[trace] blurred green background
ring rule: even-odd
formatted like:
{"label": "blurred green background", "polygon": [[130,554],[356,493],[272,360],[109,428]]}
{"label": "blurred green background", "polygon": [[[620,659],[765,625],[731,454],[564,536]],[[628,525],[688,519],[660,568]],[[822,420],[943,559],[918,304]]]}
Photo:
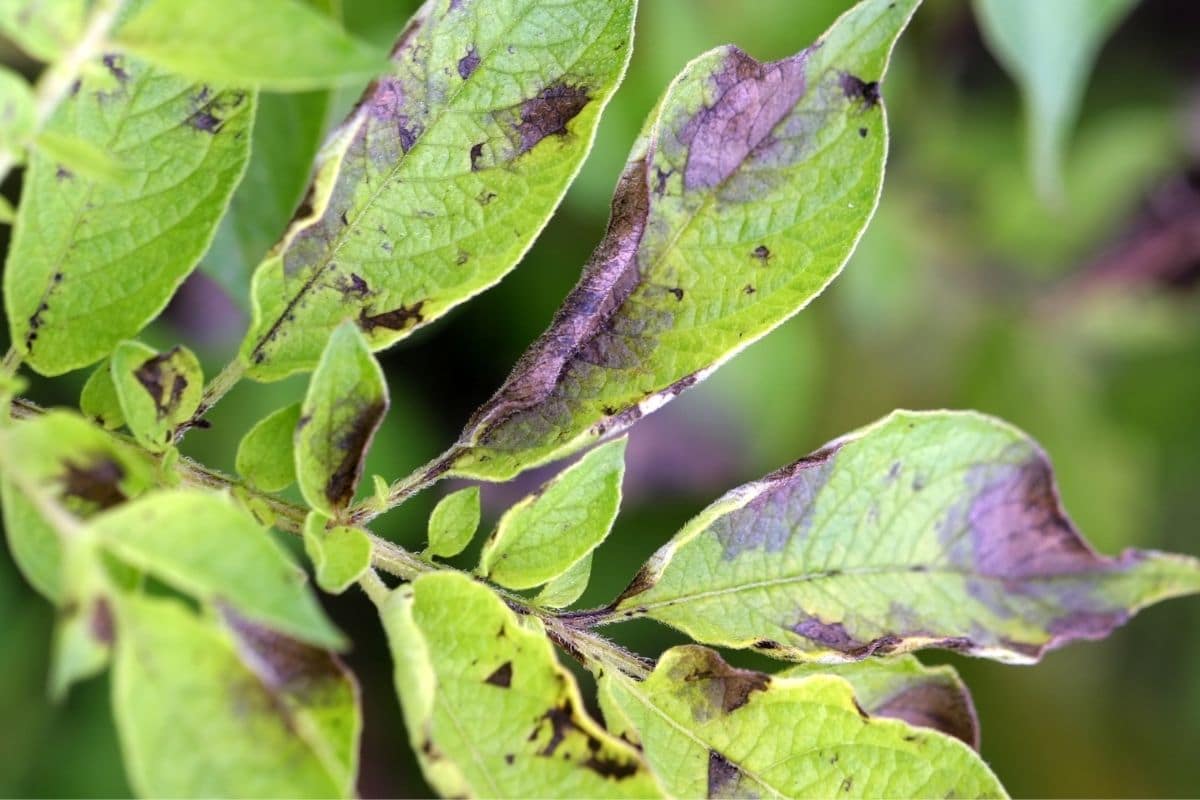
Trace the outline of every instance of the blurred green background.
{"label": "blurred green background", "polygon": [[[726,489],[752,479],[896,408],[974,408],[1004,416],[1039,439],[1054,459],[1067,507],[1086,534],[1106,553],[1134,545],[1200,554],[1200,58],[1200,4],[1186,0],[1142,0],[1102,49],[1065,157],[1065,194],[1055,207],[1039,201],[1028,167],[1019,93],[982,44],[969,4],[958,0],[928,0],[901,44],[884,92],[892,119],[892,154],[881,208],[846,272],[809,309],[632,432],[624,511],[608,544],[598,552],[585,605],[602,604],[618,593],[644,559],[689,517]],[[843,0],[642,0],[634,61],[601,126],[597,145],[562,208],[525,261],[503,284],[382,356],[391,384],[394,409],[374,448],[368,469],[395,478],[435,455],[500,383],[524,347],[545,327],[604,228],[612,186],[643,117],[685,61],[712,46],[733,41],[761,59],[785,56],[812,41],[850,2]],[[974,691],[983,726],[983,753],[1015,796],[1196,796],[1200,786],[1200,601],[1192,599],[1154,608],[1106,641],[1053,653],[1038,667],[1008,667],[950,656]],[[5,551],[0,557],[0,794],[7,796],[126,796],[104,679],[93,680],[54,707],[45,692],[52,609],[22,581]],[[366,723],[361,790],[366,797],[428,794],[407,748],[384,645],[369,602],[351,593],[329,607],[357,644],[348,659],[363,683]],[[232,355],[246,320],[209,274],[232,286],[244,285],[249,272],[222,244],[145,339],[155,345],[183,340],[202,352],[212,372]],[[188,437],[188,452],[229,471],[238,439],[259,417],[299,396],[304,380],[236,389],[212,415],[213,428]],[[303,153],[304,128],[282,107],[265,107],[251,181],[271,181],[286,168],[289,145]],[[417,3],[398,0],[342,0],[343,20],[357,34],[385,48]],[[417,548],[439,487],[382,520],[378,531]],[[648,622],[610,633],[647,655],[679,641],[677,635]],[[485,490],[486,523],[545,476],[546,472]],[[86,371],[31,390],[42,403],[75,404]],[[0,42],[0,59],[32,74],[37,68]],[[354,99],[350,91],[328,102],[331,120]],[[735,653],[732,660],[770,669],[767,661]],[[19,193],[19,175],[3,186],[10,198]]]}

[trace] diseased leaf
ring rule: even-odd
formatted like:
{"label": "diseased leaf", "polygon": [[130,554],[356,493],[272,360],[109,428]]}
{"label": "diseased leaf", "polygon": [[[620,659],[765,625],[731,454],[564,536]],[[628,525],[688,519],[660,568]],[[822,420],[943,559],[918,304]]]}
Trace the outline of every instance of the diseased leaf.
{"label": "diseased leaf", "polygon": [[22,422],[0,431],[0,496],[8,547],[23,575],[39,592],[57,604],[64,601],[63,546],[53,520],[48,519],[27,494],[32,490],[40,491],[67,512],[83,520],[141,494],[154,485],[154,468],[144,455],[80,417],[65,411],[50,411],[36,419]]}
{"label": "diseased leaf", "polygon": [[45,62],[53,62],[69,48],[81,35],[86,17],[88,0],[0,0],[0,33],[15,43],[30,56]]}
{"label": "diseased leaf", "polygon": [[301,403],[294,403],[272,413],[258,422],[241,440],[238,447],[235,461],[237,473],[258,489],[270,492],[282,491],[296,480],[296,471],[293,439],[301,416]]}
{"label": "diseased leaf", "polygon": [[352,795],[360,724],[357,688],[351,676],[330,656],[228,615],[224,631],[171,598],[123,597],[117,609],[119,626],[113,680],[113,705],[127,773],[137,793],[149,797],[348,797]]}
{"label": "diseased leaf", "polygon": [[109,430],[116,430],[125,424],[125,418],[113,379],[110,363],[107,358],[95,368],[85,383],[80,396],[80,411],[98,425]]}
{"label": "diseased leaf", "polygon": [[409,25],[393,51],[391,71],[371,85],[357,108],[324,148],[309,195],[280,244],[260,266],[253,281],[254,322],[240,353],[253,378],[271,381],[314,366],[329,331],[353,315],[374,350],[384,348],[497,282],[517,263],[557,205],[589,149],[601,111],[622,74],[629,55],[635,0],[428,0]]}
{"label": "diseased leaf", "polygon": [[539,622],[516,616],[494,592],[458,572],[427,574],[393,591],[379,609],[392,649],[396,683],[410,737],[428,781],[443,796],[524,797],[653,797],[661,794],[636,750],[610,735],[587,715],[574,678],[559,664]]}
{"label": "diseased leaf", "polygon": [[107,599],[100,596],[86,597],[82,604],[76,604],[64,610],[56,625],[49,681],[49,692],[52,699],[61,701],[72,685],[97,675],[108,666],[113,639],[113,622],[111,608]]}
{"label": "diseased leaf", "polygon": [[274,91],[296,91],[369,79],[384,68],[387,60],[371,46],[353,38],[323,14],[296,0],[256,0],[252,4],[241,0],[153,0],[118,28],[114,37],[119,47],[173,72],[202,81],[246,85]]}
{"label": "diseased leaf", "polygon": [[170,585],[210,603],[224,604],[248,619],[313,645],[337,649],[345,642],[325,616],[307,586],[304,574],[269,537],[267,532],[227,496],[193,488],[159,491],[96,518],[91,527],[105,548],[124,561]]}
{"label": "diseased leaf", "polygon": [[914,656],[908,654],[889,658],[869,658],[862,661],[842,664],[798,664],[777,674],[776,678],[803,678],[820,674],[832,674],[846,680],[852,685],[858,704],[872,716],[900,719],[911,725],[934,729],[958,739],[978,751],[980,742],[979,724],[970,692],[951,666],[925,666]]}
{"label": "diseased leaf", "polygon": [[502,481],[529,467],[561,457],[652,412],[801,309],[839,273],[873,213],[880,192],[888,134],[879,89],[892,47],[920,0],[865,0],[842,17],[814,47],[777,62],[762,64],[735,47],[718,48],[693,61],[674,82],[647,122],[616,189],[608,231],[548,330],[526,353],[498,393],[477,411],[460,438],[453,474]]}
{"label": "diseased leaf", "polygon": [[605,673],[600,684],[610,729],[640,740],[646,759],[671,795],[682,797],[1004,797],[1004,790],[984,762],[965,744],[941,734],[912,727],[898,720],[871,717],[857,705],[851,684],[831,674],[801,678],[780,678],[729,666],[713,651],[697,645],[668,649],[649,678],[641,683],[618,672]]}
{"label": "diseased leaf", "polygon": [[506,512],[483,547],[479,570],[484,577],[513,589],[531,588],[560,576],[593,551],[608,535],[619,511],[627,439],[623,437],[594,449]]}
{"label": "diseased leaf", "polygon": [[197,85],[155,70],[134,58],[107,57],[102,74],[88,73],[50,121],[48,133],[80,140],[118,161],[126,180],[111,182],[90,181],[37,152],[31,157],[4,273],[4,294],[12,341],[32,367],[42,374],[55,375],[96,362],[121,340],[133,336],[160,311],[206,249],[247,159],[254,98],[244,92]]}
{"label": "diseased leaf", "polygon": [[311,507],[334,518],[354,498],[367,450],[386,413],[389,403],[387,386],[382,371],[358,328],[348,320],[334,331],[311,378],[295,433],[294,453],[297,477],[302,494]]}
{"label": "diseased leaf", "polygon": [[1058,200],[1062,193],[1061,159],[1071,130],[1075,122],[1090,72],[1103,41],[1138,0],[975,0],[975,10],[985,42],[1021,89],[1025,104],[1033,175],[1044,199]]}
{"label": "diseased leaf", "polygon": [[52,131],[46,131],[37,136],[34,142],[35,149],[50,161],[56,163],[58,169],[101,184],[115,183],[129,185],[135,178],[134,174],[123,167],[122,163],[93,143],[85,139]]}
{"label": "diseased leaf", "polygon": [[477,530],[480,520],[480,491],[478,486],[472,486],[452,493],[441,499],[432,511],[428,524],[428,542],[427,555],[448,558],[460,554],[469,543]]}
{"label": "diseased leaf", "polygon": [[1145,606],[1167,598],[1200,591],[1200,561],[1186,557],[1131,549],[1115,559],[1096,554],[1076,531],[1059,503],[1050,463],[1035,442],[1005,423],[973,412],[898,412],[758,481],[736,489],[701,513],[654,555],[615,606],[614,617],[648,616],[682,629],[698,641],[724,646],[756,648],[778,657],[832,662],[927,647],[944,647],[1011,662],[1035,662],[1045,650],[1076,640],[1102,638]]}
{"label": "diseased leaf", "polygon": [[548,582],[534,599],[534,604],[544,608],[561,609],[575,603],[587,588],[590,579],[592,564],[592,554],[591,552],[561,575]]}
{"label": "diseased leaf", "polygon": [[178,346],[162,354],[138,342],[126,341],[117,346],[110,359],[111,378],[127,425],[139,443],[152,451],[160,451],[172,446],[177,428],[192,418],[199,406],[203,392],[203,375],[199,361],[189,349]]}
{"label": "diseased leaf", "polygon": [[334,594],[340,594],[354,584],[370,567],[372,551],[370,539],[361,529],[345,526],[327,528],[328,518],[315,511],[308,514],[303,533],[306,552],[314,566],[317,584],[325,591]]}

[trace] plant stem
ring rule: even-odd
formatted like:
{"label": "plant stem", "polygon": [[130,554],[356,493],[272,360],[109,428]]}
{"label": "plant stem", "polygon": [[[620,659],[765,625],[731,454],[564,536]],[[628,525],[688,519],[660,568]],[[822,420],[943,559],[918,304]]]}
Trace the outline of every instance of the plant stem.
{"label": "plant stem", "polygon": [[350,508],[347,513],[347,518],[351,524],[365,525],[387,511],[400,505],[411,497],[429,487],[445,476],[459,454],[459,450],[456,445],[407,476],[391,484],[386,500],[383,505],[373,498]]}
{"label": "plant stem", "polygon": [[[34,121],[31,139],[41,132],[61,103],[67,97],[86,64],[101,54],[107,43],[107,39],[125,5],[126,0],[97,0],[79,41],[58,60],[47,67],[37,82],[34,100]],[[0,183],[18,162],[18,153],[12,150],[0,151]]]}
{"label": "plant stem", "polygon": [[238,383],[244,375],[245,367],[240,358],[236,358],[225,366],[205,387],[199,406],[192,418],[178,428],[175,438],[176,442],[180,441],[186,432],[197,425],[204,415]]}

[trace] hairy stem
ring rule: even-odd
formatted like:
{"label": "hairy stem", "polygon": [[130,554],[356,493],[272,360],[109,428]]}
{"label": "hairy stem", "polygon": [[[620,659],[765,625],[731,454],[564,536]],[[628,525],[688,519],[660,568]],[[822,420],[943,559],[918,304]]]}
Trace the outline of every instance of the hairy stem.
{"label": "hairy stem", "polygon": [[444,453],[411,473],[407,476],[396,481],[390,485],[386,498],[381,504],[376,497],[349,508],[347,517],[351,524],[364,525],[391,509],[400,505],[416,494],[431,486],[445,476],[459,453],[457,447],[452,447]]}
{"label": "hairy stem", "polygon": [[240,358],[236,358],[228,364],[205,386],[200,404],[192,418],[178,428],[175,437],[176,442],[180,441],[186,432],[199,424],[204,415],[238,383],[244,375],[245,368]]}

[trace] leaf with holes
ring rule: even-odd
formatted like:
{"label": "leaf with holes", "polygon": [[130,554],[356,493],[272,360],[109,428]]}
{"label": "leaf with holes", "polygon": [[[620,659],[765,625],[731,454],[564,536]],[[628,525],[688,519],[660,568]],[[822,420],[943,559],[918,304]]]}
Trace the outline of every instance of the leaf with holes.
{"label": "leaf with holes", "polygon": [[130,596],[121,598],[116,610],[119,629],[114,668],[112,700],[126,768],[135,791],[147,797],[353,797],[361,721],[357,686],[350,674],[328,653],[285,638],[229,613],[223,614],[220,628],[173,599]]}
{"label": "leaf with holes", "polygon": [[208,247],[217,224],[242,173],[248,155],[255,98],[245,92],[195,84],[159,71],[131,57],[107,56],[102,69],[85,73],[78,90],[63,103],[49,123],[49,133],[79,140],[119,162],[124,179],[109,182],[88,179],[38,152],[31,156],[4,273],[5,306],[11,338],[29,365],[42,374],[55,375],[95,362],[156,317]]}
{"label": "leaf with holes", "polygon": [[531,466],[568,454],[601,436],[626,427],[705,377],[710,371],[799,311],[835,277],[854,249],[878,202],[887,148],[887,129],[879,88],[893,45],[920,0],[867,0],[846,13],[815,46],[780,61],[762,64],[735,47],[718,48],[693,61],[673,83],[645,126],[616,189],[608,231],[548,331],[529,350],[497,394],[476,412],[460,439],[451,467],[459,475],[502,481]]}
{"label": "leaf with holes", "polygon": [[110,359],[111,379],[119,399],[125,422],[139,443],[153,451],[161,451],[172,445],[177,429],[192,418],[199,407],[203,391],[203,375],[198,359],[188,348],[178,346],[162,354],[138,342],[128,341],[118,345]]}
{"label": "leaf with holes", "polygon": [[600,114],[624,71],[630,48],[635,1],[629,0],[427,0],[393,50],[391,71],[376,81],[323,151],[309,196],[279,245],[258,268],[253,284],[254,322],[240,353],[253,378],[270,381],[314,366],[330,331],[352,314],[374,350],[386,347],[499,281],[520,259],[560,201],[590,147]]}
{"label": "leaf with holes", "polygon": [[927,647],[944,647],[1011,662],[1034,662],[1047,649],[1075,640],[1102,638],[1143,607],[1164,599],[1200,591],[1200,560],[1132,549],[1114,559],[1097,554],[1079,535],[1060,506],[1049,460],[1036,443],[1004,422],[969,412],[897,412],[755,483],[738,488],[701,513],[653,556],[615,606],[615,617],[649,616],[684,630],[699,642],[734,647],[753,647],[778,657],[829,662]]}
{"label": "leaf with holes", "polygon": [[504,586],[515,589],[530,588],[562,576],[600,545],[610,532],[620,507],[626,439],[622,438],[594,449],[506,512],[484,546],[479,569],[482,575]]}
{"label": "leaf with holes", "polygon": [[90,527],[103,546],[119,559],[146,572],[170,586],[217,606],[226,606],[250,620],[316,646],[338,649],[345,645],[342,636],[327,619],[306,584],[305,574],[269,537],[268,532],[227,496],[197,489],[180,489],[155,492],[94,519]]}
{"label": "leaf with holes", "polygon": [[574,678],[559,664],[540,624],[529,617],[518,618],[495,593],[460,573],[428,574],[390,593],[379,609],[392,649],[396,682],[411,740],[429,784],[445,796],[528,797],[655,797],[660,792],[635,748],[609,735],[588,716]]}
{"label": "leaf with holes", "polygon": [[857,703],[850,683],[831,674],[800,678],[780,678],[728,666],[715,651],[694,645],[668,649],[649,678],[642,683],[615,671],[601,678],[602,702],[611,730],[641,742],[645,757],[671,794],[681,797],[1004,797],[1004,790],[983,761],[970,748],[955,739],[892,719],[870,717]]}
{"label": "leaf with holes", "polygon": [[363,336],[353,323],[348,321],[335,330],[310,381],[294,436],[296,473],[302,494],[311,507],[333,518],[350,503],[355,495],[367,450],[387,411],[389,400],[385,379]]}

